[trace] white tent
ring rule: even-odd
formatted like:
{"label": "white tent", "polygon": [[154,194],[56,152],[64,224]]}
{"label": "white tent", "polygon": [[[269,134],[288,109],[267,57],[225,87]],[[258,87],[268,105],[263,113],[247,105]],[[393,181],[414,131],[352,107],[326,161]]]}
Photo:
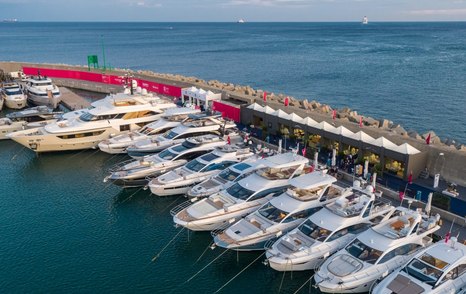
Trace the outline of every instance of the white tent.
{"label": "white tent", "polygon": [[303,124],[304,123],[304,119],[298,115],[294,113],[290,113],[292,114],[289,114],[289,119],[294,122]]}
{"label": "white tent", "polygon": [[182,102],[185,103],[185,100],[188,99],[190,104],[200,105],[203,104],[207,109],[211,103],[211,101],[217,101],[221,100],[221,93],[214,93],[211,91],[207,91],[203,89],[199,89],[193,86],[194,87],[186,88],[182,89],[182,93],[181,98],[182,98]]}
{"label": "white tent", "polygon": [[264,107],[263,107],[256,103],[254,103],[252,104],[247,107],[248,109],[252,109],[252,110],[260,112],[264,112]]}
{"label": "white tent", "polygon": [[272,114],[276,111],[275,110],[267,105],[267,106],[264,107],[264,112],[267,114]]}
{"label": "white tent", "polygon": [[343,135],[341,136],[349,137],[353,135],[354,135],[354,133],[348,129],[343,126],[339,126],[341,127],[336,128],[336,134]]}
{"label": "white tent", "polygon": [[288,114],[282,110],[280,109],[277,110],[270,115],[275,116],[276,116],[280,118],[286,119],[290,119],[290,118],[289,114]]}
{"label": "white tent", "polygon": [[330,124],[325,121],[323,121],[319,123],[316,127],[316,128],[333,133],[336,133],[336,128]]}
{"label": "white tent", "polygon": [[309,117],[307,117],[303,119],[303,124],[313,127],[315,127],[319,124],[316,121]]}
{"label": "white tent", "polygon": [[408,144],[409,143],[405,143],[401,145],[396,147],[397,148],[391,149],[399,153],[411,155],[420,153],[420,151],[414,147]]}
{"label": "white tent", "polygon": [[393,150],[393,149],[398,147],[398,146],[384,137],[379,137],[379,138],[367,143],[375,146]]}
{"label": "white tent", "polygon": [[373,138],[367,134],[361,131],[358,132],[353,134],[354,135],[346,136],[355,140],[364,142],[369,143],[375,140]]}

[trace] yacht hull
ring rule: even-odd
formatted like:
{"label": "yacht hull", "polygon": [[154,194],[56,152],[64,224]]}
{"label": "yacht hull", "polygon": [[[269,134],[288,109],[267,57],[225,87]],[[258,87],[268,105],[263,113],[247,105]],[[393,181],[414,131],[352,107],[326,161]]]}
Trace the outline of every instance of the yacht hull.
{"label": "yacht hull", "polygon": [[124,188],[130,188],[143,187],[147,185],[149,181],[148,179],[143,178],[141,179],[111,179],[110,181],[114,184],[118,186],[120,186]]}
{"label": "yacht hull", "polygon": [[28,96],[27,100],[30,104],[38,106],[46,106],[50,107],[54,109],[58,107],[58,105],[61,101],[60,95],[59,94],[49,98],[48,96],[40,96],[35,94],[31,92],[28,92]]}
{"label": "yacht hull", "polygon": [[116,146],[111,144],[107,144],[102,142],[98,144],[99,149],[103,152],[110,154],[125,154],[127,153],[126,148],[127,150],[127,146]]}
{"label": "yacht hull", "polygon": [[20,122],[13,122],[12,124],[8,125],[0,125],[0,140],[4,140],[9,139],[8,135],[14,132],[23,130],[24,128],[24,124]]}
{"label": "yacht hull", "polygon": [[23,99],[6,99],[5,102],[6,107],[10,108],[11,109],[21,109],[25,107],[26,107],[27,103],[27,99],[25,98]]}
{"label": "yacht hull", "polygon": [[162,197],[169,196],[181,195],[185,195],[191,187],[192,186],[184,187],[178,187],[174,186],[170,187],[166,187],[162,185],[158,185],[156,186],[150,186],[150,191],[151,189],[152,194]]}
{"label": "yacht hull", "polygon": [[273,258],[269,258],[271,259],[268,259],[268,263],[271,268],[277,271],[303,271],[312,270],[316,268],[323,260],[324,259],[314,259],[306,262],[295,264],[290,261],[290,262],[286,263],[282,263],[274,262]]}

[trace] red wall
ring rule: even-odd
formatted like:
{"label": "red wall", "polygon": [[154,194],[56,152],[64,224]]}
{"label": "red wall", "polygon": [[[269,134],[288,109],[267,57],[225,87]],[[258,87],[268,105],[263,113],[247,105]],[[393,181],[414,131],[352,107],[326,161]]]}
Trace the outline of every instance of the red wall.
{"label": "red wall", "polygon": [[[92,82],[116,85],[122,85],[124,80],[121,76],[109,75],[97,73],[81,71],[71,70],[53,69],[45,68],[27,67],[23,67],[23,72],[27,75],[37,75],[39,69],[42,76],[45,76],[53,78],[58,78],[82,80]],[[179,87],[163,84],[140,79],[135,79],[141,87],[146,89],[151,92],[176,97],[181,97],[181,88]]]}
{"label": "red wall", "polygon": [[240,122],[240,109],[239,107],[235,107],[218,101],[214,101],[213,104],[213,110],[222,113],[222,116],[230,119],[236,122]]}

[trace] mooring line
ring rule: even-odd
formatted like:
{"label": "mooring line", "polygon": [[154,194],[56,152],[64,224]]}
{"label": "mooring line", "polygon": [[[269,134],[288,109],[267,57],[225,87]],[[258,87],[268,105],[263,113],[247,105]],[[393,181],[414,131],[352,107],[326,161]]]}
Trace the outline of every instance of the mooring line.
{"label": "mooring line", "polygon": [[295,294],[297,294],[307,283],[311,281],[311,280],[315,275],[317,273],[315,273],[307,280],[306,281],[306,282],[301,285],[294,293]]}
{"label": "mooring line", "polygon": [[214,262],[222,256],[227,252],[230,250],[225,250],[224,252],[219,255],[210,262],[200,270],[197,272],[187,280],[186,279],[185,283],[189,282],[203,271]]}
{"label": "mooring line", "polygon": [[162,249],[159,253],[152,258],[151,261],[154,262],[158,259],[165,249],[168,248],[169,245],[180,235],[182,231],[184,231],[185,228],[183,227]]}

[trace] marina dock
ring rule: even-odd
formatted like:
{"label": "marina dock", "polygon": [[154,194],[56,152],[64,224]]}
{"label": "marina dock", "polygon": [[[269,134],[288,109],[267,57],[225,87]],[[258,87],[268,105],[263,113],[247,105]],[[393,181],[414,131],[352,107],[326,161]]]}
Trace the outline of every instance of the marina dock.
{"label": "marina dock", "polygon": [[76,110],[80,109],[87,108],[91,105],[91,102],[87,100],[83,97],[77,94],[68,88],[66,87],[60,87],[61,95],[61,100],[62,98],[61,104],[70,110]]}

